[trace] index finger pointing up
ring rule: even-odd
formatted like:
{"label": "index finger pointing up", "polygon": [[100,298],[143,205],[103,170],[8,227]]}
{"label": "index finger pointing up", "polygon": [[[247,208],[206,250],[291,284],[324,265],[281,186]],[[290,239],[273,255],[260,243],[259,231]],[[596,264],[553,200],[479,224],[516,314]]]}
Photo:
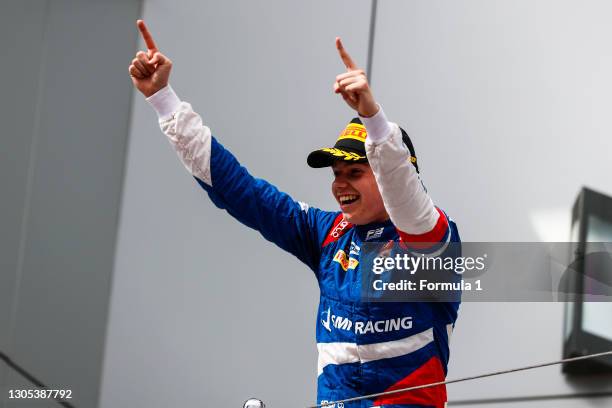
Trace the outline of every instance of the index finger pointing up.
{"label": "index finger pointing up", "polygon": [[137,20],[137,25],[141,33],[146,45],[147,49],[156,51],[157,47],[150,33],[143,20]]}
{"label": "index finger pointing up", "polygon": [[345,49],[340,38],[341,37],[336,37],[336,47],[343,62],[348,71],[359,69],[355,63]]}

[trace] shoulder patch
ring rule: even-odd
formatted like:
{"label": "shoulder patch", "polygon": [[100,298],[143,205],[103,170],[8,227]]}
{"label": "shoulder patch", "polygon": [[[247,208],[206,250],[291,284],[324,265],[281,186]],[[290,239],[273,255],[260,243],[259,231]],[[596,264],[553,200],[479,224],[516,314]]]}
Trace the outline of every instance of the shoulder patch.
{"label": "shoulder patch", "polygon": [[336,241],[349,230],[352,226],[352,224],[344,220],[343,214],[341,213],[335,219],[331,229],[322,245],[324,247],[331,243]]}

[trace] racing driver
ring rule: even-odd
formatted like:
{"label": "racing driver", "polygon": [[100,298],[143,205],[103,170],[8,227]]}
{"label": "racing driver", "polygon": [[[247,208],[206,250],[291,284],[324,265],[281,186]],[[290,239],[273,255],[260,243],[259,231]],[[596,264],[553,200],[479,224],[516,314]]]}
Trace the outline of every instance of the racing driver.
{"label": "racing driver", "polygon": [[[382,109],[375,101],[364,72],[358,68],[337,37],[336,46],[347,71],[336,77],[334,89],[358,115],[341,133],[334,146],[314,151],[307,157],[307,163],[315,168],[332,166],[333,172],[332,192],[340,207],[340,211],[324,211],[296,201],[266,181],[254,178],[214,136],[188,102],[181,101],[168,83],[172,64],[171,60],[159,51],[143,21],[136,22],[148,49],[139,51],[128,68],[134,85],[158,113],[160,126],[184,165],[218,208],[225,210],[243,224],[257,230],[268,240],[297,257],[314,272],[320,287],[319,317],[316,332],[318,354],[318,404],[445,380],[449,355],[449,338],[457,317],[459,302],[364,302],[359,289],[362,271],[359,264],[360,248],[364,243],[400,241],[405,245],[428,243],[437,250],[459,240],[457,227],[443,211],[434,206],[420,179],[414,149],[406,133],[394,123],[388,122]],[[395,407],[445,407],[447,391],[443,385],[414,391],[338,404],[338,408]]]}

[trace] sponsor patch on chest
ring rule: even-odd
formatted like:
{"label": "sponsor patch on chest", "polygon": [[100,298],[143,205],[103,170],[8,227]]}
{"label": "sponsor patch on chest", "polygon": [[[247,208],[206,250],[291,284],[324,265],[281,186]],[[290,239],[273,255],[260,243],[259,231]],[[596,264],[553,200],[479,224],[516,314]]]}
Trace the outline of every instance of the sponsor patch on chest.
{"label": "sponsor patch on chest", "polygon": [[390,319],[361,321],[353,321],[347,317],[339,316],[332,313],[331,308],[329,308],[322,313],[320,323],[328,332],[332,332],[332,329],[351,331],[358,335],[393,332],[403,330],[410,330],[413,326],[412,316],[404,316]]}
{"label": "sponsor patch on chest", "polygon": [[340,249],[336,253],[333,258],[333,261],[339,263],[343,270],[346,271],[350,269],[355,269],[359,263],[358,259],[347,256],[344,250]]}
{"label": "sponsor patch on chest", "polygon": [[367,232],[365,240],[367,241],[379,238],[381,237],[384,231],[384,227],[380,227],[380,228],[370,230]]}

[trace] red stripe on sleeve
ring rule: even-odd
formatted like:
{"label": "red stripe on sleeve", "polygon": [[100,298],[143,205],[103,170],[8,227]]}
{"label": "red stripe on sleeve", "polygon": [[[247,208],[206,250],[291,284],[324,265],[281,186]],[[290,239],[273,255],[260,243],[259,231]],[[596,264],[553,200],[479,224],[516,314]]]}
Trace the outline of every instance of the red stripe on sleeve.
{"label": "red stripe on sleeve", "polygon": [[[440,209],[435,207],[439,214],[439,217],[435,226],[428,232],[416,235],[412,234],[409,234],[398,229],[401,242],[416,243],[417,245],[410,245],[411,247],[420,248],[424,248],[431,247],[430,243],[438,243],[444,238],[448,230],[448,220],[444,213]],[[418,245],[423,243],[425,245]]]}

